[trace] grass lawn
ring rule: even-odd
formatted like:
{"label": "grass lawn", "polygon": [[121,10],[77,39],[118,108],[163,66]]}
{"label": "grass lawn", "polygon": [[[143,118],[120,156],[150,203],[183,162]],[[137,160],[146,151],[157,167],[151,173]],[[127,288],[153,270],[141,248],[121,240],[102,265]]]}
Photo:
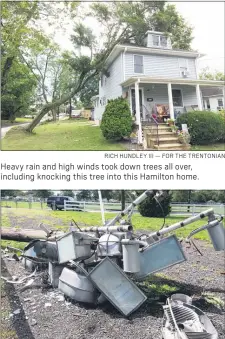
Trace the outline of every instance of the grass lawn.
{"label": "grass lawn", "polygon": [[191,150],[196,151],[225,151],[225,143],[214,143],[216,144],[204,145],[192,145]]}
{"label": "grass lawn", "polygon": [[43,124],[35,128],[34,133],[28,133],[20,128],[11,129],[2,140],[2,150],[125,150],[125,147],[121,144],[108,141],[103,137],[101,132],[100,127],[93,126],[91,122],[82,120],[65,120],[59,122]]}
{"label": "grass lawn", "polygon": [[28,123],[32,121],[33,120],[29,118],[25,118],[21,117],[22,118],[16,118],[15,121],[12,122],[7,120],[1,120],[1,127],[5,127],[14,126],[14,125],[16,126],[17,124]]}
{"label": "grass lawn", "polygon": [[[28,221],[28,224],[38,225],[40,221],[50,228],[55,229],[60,229],[66,231],[68,230],[72,219],[74,219],[78,224],[82,225],[93,226],[102,225],[100,213],[64,211],[39,210],[22,208],[14,209],[2,208],[2,227],[19,227]],[[133,214],[132,221],[134,230],[147,231],[155,231],[160,229],[163,223],[163,218],[151,218],[143,217],[138,214]],[[191,231],[205,224],[207,220],[201,220],[178,230],[174,232],[177,236],[186,238]],[[171,225],[186,218],[183,217],[174,216],[166,217],[166,225]],[[203,231],[195,235],[195,238],[210,242],[207,230]],[[19,247],[13,242],[2,240],[0,244],[4,247],[10,245],[14,247]],[[116,214],[112,213],[106,213],[105,216],[106,220],[113,218]],[[19,248],[23,248],[24,244],[20,244]],[[14,220],[14,225],[11,224],[11,220]],[[25,228],[30,228],[26,226]]]}

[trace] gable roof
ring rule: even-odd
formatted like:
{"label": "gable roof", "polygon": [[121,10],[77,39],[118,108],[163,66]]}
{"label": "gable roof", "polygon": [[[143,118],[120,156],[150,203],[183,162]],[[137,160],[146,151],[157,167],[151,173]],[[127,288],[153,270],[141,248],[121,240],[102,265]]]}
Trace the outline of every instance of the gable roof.
{"label": "gable roof", "polygon": [[219,96],[223,96],[223,91],[222,87],[211,87],[209,88],[205,87],[201,89],[202,93],[202,96],[205,97]]}
{"label": "gable roof", "polygon": [[204,54],[200,54],[199,52],[193,51],[188,51],[176,49],[167,49],[148,47],[143,47],[137,46],[133,44],[123,44],[121,45],[116,45],[111,52],[106,61],[106,64],[109,65],[113,62],[116,57],[122,52],[128,52],[150,54],[164,55],[168,55],[184,57],[198,58],[204,56]]}

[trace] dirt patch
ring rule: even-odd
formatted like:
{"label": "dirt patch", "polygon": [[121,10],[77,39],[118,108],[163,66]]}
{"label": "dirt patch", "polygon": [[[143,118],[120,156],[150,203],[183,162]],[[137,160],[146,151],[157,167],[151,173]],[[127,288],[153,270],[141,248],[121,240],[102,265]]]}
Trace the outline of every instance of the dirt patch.
{"label": "dirt patch", "polygon": [[59,218],[52,216],[45,211],[39,210],[32,210],[32,215],[27,214],[25,217],[23,209],[20,209],[16,210],[16,214],[14,208],[9,209],[11,208],[6,209],[5,207],[4,212],[9,220],[11,227],[12,228],[33,229],[38,229],[40,223],[43,223],[50,226],[50,227],[54,228],[59,225],[66,228],[66,227],[69,228],[69,225]]}
{"label": "dirt patch", "polygon": [[[224,338],[224,306],[214,302],[210,302],[203,296],[206,294],[215,296],[219,300],[223,299],[225,290],[224,279],[224,253],[214,251],[212,247],[201,241],[196,241],[197,246],[205,255],[201,256],[192,248],[183,247],[187,258],[185,263],[174,266],[156,275],[151,275],[143,288],[149,299],[134,313],[127,320],[109,303],[96,307],[90,307],[76,303],[69,303],[64,301],[57,290],[46,290],[36,289],[19,292],[17,286],[13,287],[9,286],[5,292],[10,301],[11,313],[14,306],[21,309],[21,313],[10,318],[6,317],[4,325],[16,332],[19,339],[51,339],[55,338],[60,339],[100,339],[135,338],[139,339],[148,338],[160,339],[163,312],[162,308],[167,296],[175,292],[185,293],[193,297],[194,304],[202,309],[209,317],[219,333],[219,339]],[[5,276],[12,274],[21,277],[29,274],[22,267],[20,263],[16,263],[5,259],[5,270],[1,273]]]}

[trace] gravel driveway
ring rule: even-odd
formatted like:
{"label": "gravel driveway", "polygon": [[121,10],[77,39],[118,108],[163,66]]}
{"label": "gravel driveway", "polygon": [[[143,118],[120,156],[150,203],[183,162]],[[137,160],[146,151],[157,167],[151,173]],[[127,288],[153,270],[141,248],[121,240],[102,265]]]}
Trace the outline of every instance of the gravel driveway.
{"label": "gravel driveway", "polygon": [[[201,256],[192,248],[184,248],[188,261],[164,271],[157,275],[151,276],[147,293],[149,299],[136,312],[126,319],[108,303],[101,307],[93,308],[79,304],[66,302],[57,290],[47,290],[35,289],[19,292],[19,286],[6,284],[3,290],[2,307],[2,328],[3,338],[12,339],[55,339],[103,339],[134,338],[139,339],[148,338],[161,339],[162,306],[165,302],[167,296],[171,293],[171,289],[187,294],[193,297],[194,304],[206,312],[219,333],[219,339],[224,338],[224,307],[219,303],[212,303],[203,298],[203,293],[214,295],[220,302],[224,297],[225,288],[224,273],[224,253],[214,251],[211,246],[201,241],[196,240],[196,244],[205,255]],[[4,259],[2,276],[16,275],[21,277],[27,274],[20,263]],[[155,292],[152,286],[163,287],[168,286],[168,292]],[[12,312],[20,308],[20,313],[12,316]]]}

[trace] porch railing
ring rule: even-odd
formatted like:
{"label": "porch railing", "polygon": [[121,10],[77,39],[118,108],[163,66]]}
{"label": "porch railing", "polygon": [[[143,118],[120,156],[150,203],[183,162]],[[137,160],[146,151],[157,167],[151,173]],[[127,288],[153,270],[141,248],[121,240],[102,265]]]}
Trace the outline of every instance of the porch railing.
{"label": "porch railing", "polygon": [[144,120],[142,116],[142,122],[146,122],[150,123],[151,129],[151,134],[153,138],[153,131],[155,132],[156,130],[156,142],[159,147],[159,128],[158,126],[159,124],[157,120],[149,111],[144,104],[143,106],[142,104],[142,112],[145,118]]}

